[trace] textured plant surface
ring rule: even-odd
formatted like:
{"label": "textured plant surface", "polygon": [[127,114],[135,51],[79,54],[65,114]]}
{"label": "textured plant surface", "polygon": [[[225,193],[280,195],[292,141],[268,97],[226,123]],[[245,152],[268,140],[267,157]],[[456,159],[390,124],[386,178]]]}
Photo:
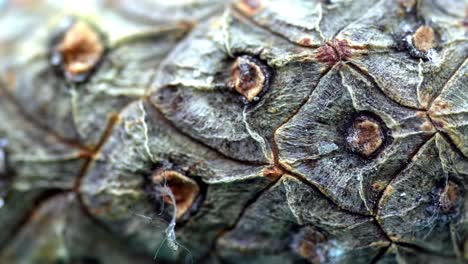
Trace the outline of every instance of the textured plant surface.
{"label": "textured plant surface", "polygon": [[158,1],[143,0],[63,1],[9,1],[0,2],[0,263],[406,263],[466,263],[468,259],[468,218],[466,192],[468,185],[468,18],[465,0],[245,0],[236,2],[200,0]]}

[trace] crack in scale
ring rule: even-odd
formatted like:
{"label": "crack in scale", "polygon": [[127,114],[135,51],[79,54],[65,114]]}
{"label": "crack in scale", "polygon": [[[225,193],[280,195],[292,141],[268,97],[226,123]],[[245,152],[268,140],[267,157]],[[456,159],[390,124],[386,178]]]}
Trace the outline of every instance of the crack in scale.
{"label": "crack in scale", "polygon": [[416,244],[414,244],[406,242],[398,242],[394,241],[393,243],[398,246],[415,250],[416,251],[422,252],[429,255],[436,256],[451,258],[455,258],[455,255],[450,254],[446,254],[439,251],[434,251],[430,249],[419,246]]}
{"label": "crack in scale", "polygon": [[408,158],[406,162],[398,169],[394,176],[392,176],[390,181],[388,182],[380,193],[376,201],[375,207],[373,209],[373,215],[375,218],[378,214],[380,203],[382,199],[383,195],[387,189],[396,178],[411,164],[413,159],[420,151],[431,139],[435,137],[436,133],[435,133],[430,136],[417,147],[411,154]]}
{"label": "crack in scale", "polygon": [[[284,174],[279,177],[271,182],[263,189],[256,193],[255,196],[248,201],[246,203],[235,220],[233,224],[221,230],[218,234],[214,239],[212,243],[210,252],[217,252],[216,248],[218,244],[218,241],[227,233],[232,230],[236,229],[243,217],[246,213],[249,207],[255,203],[256,201],[262,197],[262,195],[272,189],[281,179],[285,174]],[[204,259],[208,256],[204,256],[206,257],[202,257],[202,259]],[[209,256],[210,253],[206,254]]]}
{"label": "crack in scale", "polygon": [[459,148],[446,132],[442,131],[438,131],[438,132],[449,144],[454,152],[455,152],[462,158],[468,162],[468,158]]}
{"label": "crack in scale", "polygon": [[379,261],[384,257],[391,247],[393,243],[391,242],[390,241],[389,245],[380,250],[376,256],[372,259],[370,263],[373,264],[377,264],[378,262]]}
{"label": "crack in scale", "polygon": [[77,196],[81,196],[81,194],[80,190],[83,178],[85,177],[88,171],[88,170],[92,163],[99,154],[100,150],[102,149],[105,144],[107,140],[112,134],[113,130],[115,127],[120,121],[120,114],[113,114],[108,120],[106,127],[98,143],[94,149],[93,149],[91,157],[88,158],[82,168],[75,182],[75,184],[73,190],[79,195]]}
{"label": "crack in scale", "polygon": [[31,116],[24,110],[22,106],[14,97],[8,90],[2,80],[0,80],[0,95],[5,95],[5,97],[14,107],[18,112],[19,115],[23,117],[26,121],[34,126],[34,127],[48,135],[52,136],[54,138],[60,143],[64,145],[72,148],[81,150],[83,153],[87,153],[91,151],[91,148],[83,145],[77,141],[65,138],[41,123]]}
{"label": "crack in scale", "polygon": [[432,106],[434,102],[442,93],[451,80],[457,75],[464,64],[468,61],[468,57],[465,57],[465,58],[456,68],[450,76],[438,91],[438,93],[434,95],[428,103],[427,106],[427,110],[429,110]]}
{"label": "crack in scale", "polygon": [[73,192],[73,190],[67,189],[49,189],[38,196],[33,202],[32,208],[28,211],[26,213],[13,228],[11,228],[10,233],[6,238],[3,243],[0,244],[0,252],[2,252],[17,236],[27,225],[33,218],[35,214],[46,201],[60,195]]}
{"label": "crack in scale", "polygon": [[238,18],[248,22],[256,27],[265,31],[281,39],[286,41],[291,44],[297,47],[306,48],[317,48],[321,46],[319,45],[307,45],[295,42],[283,35],[279,33],[272,30],[266,26],[263,26],[253,19],[247,16],[241,12],[235,7],[232,7],[233,14]]}
{"label": "crack in scale", "polygon": [[346,213],[357,216],[364,217],[371,217],[372,215],[370,211],[369,214],[360,213],[351,211],[348,209],[344,208],[335,201],[333,199],[317,186],[313,183],[308,180],[303,176],[297,173],[290,171],[286,168],[282,169],[288,174],[294,178],[298,180],[313,190],[318,193],[324,198],[335,206],[339,209]]}
{"label": "crack in scale", "polygon": [[158,115],[163,122],[169,127],[178,133],[188,138],[192,141],[198,144],[199,144],[205,148],[210,150],[214,152],[222,158],[223,158],[229,161],[244,165],[261,166],[272,165],[268,162],[254,161],[245,160],[241,160],[231,157],[227,156],[227,155],[197,139],[196,139],[189,135],[183,132],[178,128],[175,125],[172,121],[167,118],[159,108],[158,106],[153,103],[149,101],[148,102],[148,103],[151,107]]}
{"label": "crack in scale", "polygon": [[347,65],[360,74],[369,81],[371,82],[373,86],[377,87],[377,89],[383,96],[399,106],[408,109],[418,111],[423,111],[426,109],[404,105],[392,98],[384,92],[384,90],[379,86],[374,77],[369,74],[366,74],[366,70],[360,67],[354,63],[350,61]]}

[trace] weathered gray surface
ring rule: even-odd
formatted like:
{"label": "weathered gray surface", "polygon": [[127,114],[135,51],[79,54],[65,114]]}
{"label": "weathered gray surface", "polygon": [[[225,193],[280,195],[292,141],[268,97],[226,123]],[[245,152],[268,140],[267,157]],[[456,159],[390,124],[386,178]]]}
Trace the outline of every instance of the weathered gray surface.
{"label": "weathered gray surface", "polygon": [[[92,1],[81,3],[45,1],[0,1],[0,229],[0,263],[17,263],[205,263],[463,263],[468,261],[468,220],[466,192],[468,185],[468,51],[466,1],[455,0],[307,1],[302,0],[198,1]],[[57,74],[50,64],[50,42],[70,17],[90,23],[103,35],[106,53],[85,83],[76,83]],[[239,55],[254,56],[269,69],[268,81],[256,100],[249,103],[229,85],[232,64]],[[382,144],[367,156],[349,146],[349,130],[356,117],[370,117],[382,132]],[[184,186],[154,183],[151,176],[162,171],[175,171],[195,181],[201,192],[180,218],[173,218],[176,207],[169,198],[183,199]],[[418,50],[411,37],[424,24],[433,30],[428,51]]]}

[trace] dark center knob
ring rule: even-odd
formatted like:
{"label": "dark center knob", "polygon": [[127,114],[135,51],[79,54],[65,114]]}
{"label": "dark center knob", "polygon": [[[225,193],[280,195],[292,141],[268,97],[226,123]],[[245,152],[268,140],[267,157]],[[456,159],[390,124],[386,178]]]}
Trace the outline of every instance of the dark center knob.
{"label": "dark center knob", "polygon": [[243,55],[238,57],[234,62],[231,68],[231,79],[230,84],[233,88],[233,89],[246,98],[248,102],[257,101],[261,92],[262,92],[267,84],[268,74],[266,65],[261,62],[253,57],[247,55]]}
{"label": "dark center knob", "polygon": [[382,145],[384,141],[384,134],[380,122],[371,117],[365,116],[358,116],[354,121],[350,128],[349,127],[348,134],[346,140],[352,150],[366,157],[368,157],[375,153]]}
{"label": "dark center knob", "polygon": [[168,170],[170,171],[160,171],[153,175],[152,179],[153,183],[160,185],[164,187],[166,186],[170,189],[171,193],[167,194],[162,197],[165,203],[176,206],[176,218],[179,219],[192,207],[192,205],[198,196],[200,191],[198,184],[192,179],[176,171]]}
{"label": "dark center knob", "polygon": [[52,54],[52,64],[61,68],[63,75],[69,80],[79,82],[85,80],[89,73],[97,66],[104,54],[105,50],[105,45],[101,36],[94,28],[84,21],[76,21],[61,33],[61,37],[54,44]]}

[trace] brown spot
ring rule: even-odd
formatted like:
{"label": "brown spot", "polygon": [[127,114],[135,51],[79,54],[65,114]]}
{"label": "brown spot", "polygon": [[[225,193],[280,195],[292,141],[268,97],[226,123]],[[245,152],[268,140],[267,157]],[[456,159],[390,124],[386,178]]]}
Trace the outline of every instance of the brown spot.
{"label": "brown spot", "polygon": [[[168,170],[170,171],[159,171],[154,174],[152,178],[153,183],[163,185],[167,185],[173,194],[176,205],[176,218],[179,219],[191,208],[193,203],[200,193],[200,189],[197,183],[192,179],[176,171]],[[173,199],[168,195],[163,196],[164,202],[169,204],[173,204]]]}
{"label": "brown spot", "polygon": [[65,33],[63,37],[56,47],[56,51],[61,55],[61,60],[62,66],[67,76],[72,77],[88,72],[98,63],[102,56],[105,48],[102,40],[99,34],[91,27],[86,22],[78,21],[71,26]]}
{"label": "brown spot", "polygon": [[412,10],[415,6],[416,4],[416,0],[396,0],[398,4],[402,7],[408,12]]}
{"label": "brown spot", "polygon": [[341,60],[345,60],[350,58],[352,55],[350,48],[351,48],[347,40],[343,40],[335,39],[334,43],[334,47],[339,55]]}
{"label": "brown spot", "polygon": [[302,38],[299,42],[299,44],[306,46],[310,46],[311,44],[311,39],[309,37],[306,37]]}
{"label": "brown spot", "polygon": [[449,181],[444,190],[440,198],[440,202],[441,210],[443,213],[447,213],[454,209],[454,208],[460,197],[460,191],[458,185],[451,181]]}
{"label": "brown spot", "polygon": [[381,191],[385,189],[385,184],[381,182],[376,182],[372,184],[372,189],[375,191]]}
{"label": "brown spot", "polygon": [[377,121],[372,118],[366,116],[362,116],[355,119],[354,122],[348,132],[348,135],[346,139],[352,150],[366,157],[370,156],[378,150],[383,143],[384,135],[382,129]]}
{"label": "brown spot", "polygon": [[81,149],[83,150],[80,150],[78,155],[79,155],[80,158],[91,158],[93,157],[95,153],[92,151],[85,149]]}
{"label": "brown spot", "polygon": [[337,55],[335,50],[332,45],[328,42],[325,45],[317,49],[316,56],[317,60],[322,63],[324,63],[331,67],[332,66],[339,60],[338,55]]}
{"label": "brown spot", "polygon": [[429,117],[431,120],[433,124],[438,130],[443,129],[445,125],[443,120],[437,120],[438,118],[436,117],[441,116],[443,116],[445,112],[446,113],[451,109],[451,105],[446,102],[436,99],[433,103],[430,108],[427,112]]}
{"label": "brown spot", "polygon": [[422,128],[423,131],[428,132],[432,132],[434,131],[434,127],[432,123],[433,122],[427,121],[423,123],[421,128]]}
{"label": "brown spot", "polygon": [[231,77],[230,84],[238,93],[242,95],[250,102],[257,100],[259,95],[262,91],[265,85],[267,80],[266,71],[265,67],[256,59],[252,57],[247,55],[243,55],[238,57],[233,64],[231,68]]}
{"label": "brown spot", "polygon": [[385,196],[389,197],[395,192],[395,188],[391,185],[388,185],[386,188],[384,195],[387,195]]}
{"label": "brown spot", "polygon": [[330,67],[339,62],[348,60],[352,55],[351,48],[346,40],[339,40],[335,39],[333,42],[327,41],[324,45],[317,49],[316,54],[316,58],[319,62],[327,64]]}
{"label": "brown spot", "polygon": [[248,16],[252,16],[260,10],[262,5],[261,0],[239,0],[235,5],[235,6],[239,11]]}
{"label": "brown spot", "polygon": [[434,31],[431,27],[427,26],[420,26],[413,35],[412,37],[414,46],[419,50],[425,52],[427,52],[435,46],[435,35]]}
{"label": "brown spot", "polygon": [[272,166],[272,167],[265,168],[263,171],[263,176],[270,178],[274,180],[278,179],[278,178],[284,174],[284,172],[280,167],[276,166]]}
{"label": "brown spot", "polygon": [[91,208],[89,209],[92,214],[96,216],[108,215],[111,211],[112,212],[113,205],[111,203],[107,203],[99,207]]}
{"label": "brown spot", "polygon": [[461,21],[461,25],[464,27],[468,27],[468,18],[466,18]]}
{"label": "brown spot", "polygon": [[468,27],[468,5],[466,5],[465,8],[465,15],[463,19],[461,21],[461,25],[464,27]]}
{"label": "brown spot", "polygon": [[426,112],[424,111],[418,111],[416,114],[417,117],[422,118],[426,117]]}
{"label": "brown spot", "polygon": [[16,88],[17,80],[17,76],[15,71],[11,69],[7,69],[4,76],[6,84],[6,88],[10,91],[12,91]]}
{"label": "brown spot", "polygon": [[[421,104],[422,105],[424,109],[428,109],[429,107],[429,105],[432,99],[431,95],[427,94],[421,94],[420,98]],[[432,90],[432,87],[429,86],[426,88]]]}
{"label": "brown spot", "polygon": [[307,260],[311,263],[315,264],[322,263],[325,259],[327,249],[319,245],[326,241],[326,237],[324,235],[313,228],[307,227],[300,231],[300,232],[296,237],[293,243],[293,247],[294,251]]}
{"label": "brown spot", "polygon": [[431,107],[431,112],[440,112],[446,110],[448,110],[450,107],[450,105],[446,102],[439,99],[435,99],[437,100],[434,100],[433,105]]}

